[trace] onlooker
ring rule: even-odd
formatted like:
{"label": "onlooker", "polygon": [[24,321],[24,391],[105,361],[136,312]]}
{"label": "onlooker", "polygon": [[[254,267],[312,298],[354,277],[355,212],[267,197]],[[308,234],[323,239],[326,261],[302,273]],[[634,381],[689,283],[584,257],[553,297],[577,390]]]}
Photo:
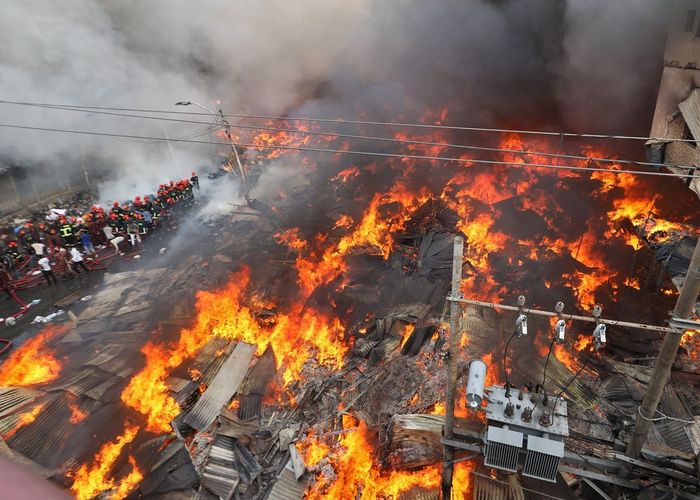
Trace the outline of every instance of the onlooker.
{"label": "onlooker", "polygon": [[57,281],[52,271],[51,263],[47,257],[43,256],[38,262],[41,269],[42,273],[46,280],[49,287],[53,284],[57,284]]}
{"label": "onlooker", "polygon": [[35,255],[40,258],[40,257],[44,255],[45,246],[44,243],[40,242],[35,242],[31,244],[34,254]]}
{"label": "onlooker", "polygon": [[95,254],[96,252],[89,233],[87,230],[83,230],[80,236],[81,242],[86,253],[87,254]]}
{"label": "onlooker", "polygon": [[78,268],[82,268],[85,272],[89,272],[89,270],[84,264],[82,255],[76,246],[73,246],[70,251],[72,267],[74,272],[80,274]]}

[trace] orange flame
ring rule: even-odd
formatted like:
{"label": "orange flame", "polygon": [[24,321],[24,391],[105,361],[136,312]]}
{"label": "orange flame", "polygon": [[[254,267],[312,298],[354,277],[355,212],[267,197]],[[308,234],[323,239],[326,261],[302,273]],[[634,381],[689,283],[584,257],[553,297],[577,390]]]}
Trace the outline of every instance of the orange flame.
{"label": "orange flame", "polygon": [[[323,476],[318,476],[317,481],[306,494],[308,499],[335,498],[355,498],[364,499],[387,498],[398,498],[401,493],[410,491],[413,487],[421,487],[438,490],[442,472],[439,465],[431,465],[417,470],[405,471],[393,470],[383,474],[376,465],[374,457],[374,446],[371,441],[369,432],[364,422],[360,422],[355,429],[344,425],[346,431],[340,436],[338,445],[341,449],[334,456],[332,464],[336,477],[332,483]],[[469,486],[469,475],[474,466],[471,462],[461,462],[456,464],[453,486],[456,497],[466,499]]]}
{"label": "orange flame", "polygon": [[0,372],[0,386],[30,386],[50,382],[59,377],[61,366],[52,349],[46,346],[46,342],[66,330],[55,326],[47,326],[37,335],[24,343],[21,347],[14,351],[2,365]]}
{"label": "orange flame", "polygon": [[7,434],[3,435],[3,439],[9,439],[20,429],[30,424],[35,421],[37,417],[41,412],[46,403],[43,403],[36,406],[29,411],[21,414],[18,420],[13,427]]}
{"label": "orange flame", "polygon": [[88,500],[96,497],[105,491],[114,490],[113,495],[122,495],[111,498],[124,498],[128,493],[141,479],[141,474],[137,469],[134,460],[130,459],[133,468],[131,473],[118,484],[114,478],[110,477],[111,470],[121,454],[125,446],[132,442],[138,432],[138,427],[128,424],[123,433],[117,437],[115,441],[107,443],[101,447],[96,456],[92,468],[84,463],[72,476],[74,480],[71,490],[78,500]]}
{"label": "orange flame", "polygon": [[143,370],[133,377],[122,393],[121,398],[124,403],[148,417],[147,430],[157,432],[166,432],[170,430],[170,423],[180,412],[179,406],[169,394],[165,380],[171,370],[193,355],[213,337],[217,336],[257,345],[257,354],[261,355],[268,345],[272,346],[280,366],[285,367],[282,376],[285,385],[297,379],[307,363],[314,360],[319,364],[338,369],[342,367],[343,357],[348,348],[340,340],[345,329],[337,318],[331,318],[303,305],[296,305],[287,313],[276,316],[274,324],[257,320],[254,307],[255,299],[249,291],[250,279],[250,270],[245,268],[232,276],[228,285],[219,290],[198,292],[196,306],[197,313],[195,324],[190,328],[182,330],[178,342],[164,345],[149,343],[141,350],[146,356],[146,365]]}

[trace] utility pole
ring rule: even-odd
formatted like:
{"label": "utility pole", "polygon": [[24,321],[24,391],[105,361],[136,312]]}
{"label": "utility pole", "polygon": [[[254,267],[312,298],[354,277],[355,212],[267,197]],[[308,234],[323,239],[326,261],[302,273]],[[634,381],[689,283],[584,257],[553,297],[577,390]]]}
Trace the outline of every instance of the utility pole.
{"label": "utility pole", "polygon": [[[454,428],[455,389],[456,384],[458,363],[458,347],[461,330],[460,320],[461,312],[461,307],[458,301],[450,300],[450,329],[448,341],[446,402],[444,433],[445,440],[452,440]],[[452,284],[450,298],[455,299],[461,299],[462,262],[463,256],[464,239],[460,236],[456,236],[454,240],[452,272]],[[443,499],[450,499],[451,495],[454,460],[454,449],[445,443],[443,454],[443,465],[441,485]]]}
{"label": "utility pole", "polygon": [[[684,330],[680,329],[673,333],[666,333],[648,387],[637,416],[634,429],[626,450],[626,455],[632,458],[638,458],[645,442],[652,418],[654,418],[664,389],[669,379]],[[672,318],[683,320],[691,317],[700,291],[700,240],[698,240],[688,268],[687,274],[674,309]]]}

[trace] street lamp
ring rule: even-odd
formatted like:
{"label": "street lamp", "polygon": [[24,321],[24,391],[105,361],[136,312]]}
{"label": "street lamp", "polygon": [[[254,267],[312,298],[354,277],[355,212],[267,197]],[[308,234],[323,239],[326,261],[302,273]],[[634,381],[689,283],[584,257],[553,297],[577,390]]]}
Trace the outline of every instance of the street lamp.
{"label": "street lamp", "polygon": [[194,105],[208,111],[214,118],[217,125],[221,122],[233,153],[242,179],[245,184],[246,178],[240,159],[238,152],[230,133],[230,124],[224,117],[221,111],[217,114],[209,108],[196,102],[188,101],[180,101],[175,103],[175,105],[185,106]]}

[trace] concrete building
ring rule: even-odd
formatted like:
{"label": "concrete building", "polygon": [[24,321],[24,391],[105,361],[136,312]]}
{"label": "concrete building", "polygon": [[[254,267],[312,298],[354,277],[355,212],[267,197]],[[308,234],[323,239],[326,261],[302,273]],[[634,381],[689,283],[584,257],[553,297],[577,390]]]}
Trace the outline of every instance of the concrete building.
{"label": "concrete building", "polygon": [[[648,154],[650,161],[666,163],[671,171],[682,173],[691,172],[692,168],[679,168],[675,166],[699,167],[695,174],[700,173],[700,149],[697,141],[700,141],[700,0],[674,0],[664,58],[664,66],[650,136],[656,139],[648,142]],[[700,196],[700,179],[688,179],[688,186]],[[669,141],[663,139],[686,139],[692,142]]]}

